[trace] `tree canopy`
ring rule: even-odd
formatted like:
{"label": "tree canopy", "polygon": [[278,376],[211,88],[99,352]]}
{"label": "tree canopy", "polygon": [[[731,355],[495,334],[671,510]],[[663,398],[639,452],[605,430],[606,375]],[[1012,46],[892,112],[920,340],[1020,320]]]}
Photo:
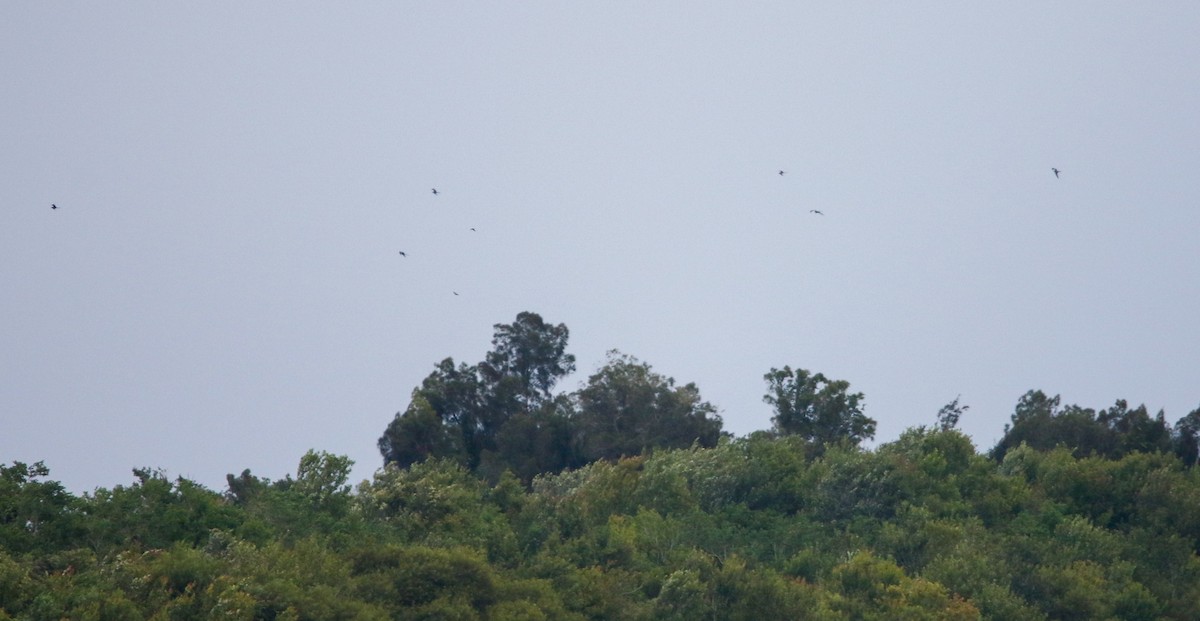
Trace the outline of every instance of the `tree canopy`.
{"label": "tree canopy", "polygon": [[578,407],[572,416],[573,428],[580,457],[586,462],[638,455],[650,448],[685,448],[694,444],[703,447],[714,447],[722,434],[722,422],[715,406],[703,400],[694,382],[676,387],[674,379],[654,372],[649,364],[614,350],[609,352],[606,364],[588,379],[587,384],[574,395]]}
{"label": "tree canopy", "polygon": [[555,394],[553,389],[560,379],[575,370],[574,356],[566,352],[569,332],[565,325],[551,325],[534,313],[522,312],[512,324],[496,324],[492,350],[475,366],[444,359],[413,393],[408,407],[391,421],[378,443],[384,462],[404,467],[432,458],[450,459],[495,480],[507,469],[528,483],[538,474],[558,472],[597,460],[637,455],[648,449],[714,445],[722,434],[722,422],[714,405],[704,401],[694,383],[677,386],[674,379],[654,372],[648,364],[613,350],[606,363],[575,393]]}
{"label": "tree canopy", "polygon": [[937,425],[912,428],[870,450],[859,445],[875,431],[850,385],[803,369],[773,369],[766,375],[774,429],[736,438],[721,431],[721,417],[693,383],[681,385],[634,357],[615,351],[574,393],[553,392],[575,363],[566,352],[566,330],[523,312],[514,324],[498,325],[492,351],[479,365],[438,362],[378,442],[386,464],[369,480],[350,485],[350,458],[313,449],[301,456],[294,474],[274,481],[242,469],[221,493],[155,468],[134,468],[131,481],[75,497],[52,479],[44,462],[0,464],[0,620],[228,619],[266,621],[422,619],[595,621],[613,619],[718,619],[1040,621],[1055,619],[1188,620],[1200,618],[1200,469],[1196,469],[1200,408],[1168,427],[1165,416],[1121,400],[1100,411],[1069,404],[1035,389],[1020,397],[1003,439],[986,455],[955,427],[966,408],[957,398],[937,412]]}
{"label": "tree canopy", "polygon": [[1050,397],[1040,390],[1030,390],[1021,397],[1001,439],[992,450],[993,457],[1002,460],[1007,452],[1023,444],[1039,450],[1050,450],[1062,445],[1078,456],[1096,455],[1115,458],[1135,452],[1172,451],[1195,464],[1195,421],[1200,420],[1200,410],[1190,413],[1178,422],[1173,433],[1162,411],[1151,417],[1144,404],[1132,409],[1126,400],[1119,399],[1109,408],[1098,411],[1076,405],[1062,406],[1059,395]]}
{"label": "tree canopy", "polygon": [[846,442],[855,445],[874,436],[876,421],[863,414],[863,393],[849,393],[849,382],[842,380],[830,380],[820,373],[812,373],[804,369],[792,369],[787,365],[781,369],[773,368],[764,377],[770,390],[763,399],[776,410],[772,421],[776,432],[783,435],[797,435],[821,446],[838,442]]}

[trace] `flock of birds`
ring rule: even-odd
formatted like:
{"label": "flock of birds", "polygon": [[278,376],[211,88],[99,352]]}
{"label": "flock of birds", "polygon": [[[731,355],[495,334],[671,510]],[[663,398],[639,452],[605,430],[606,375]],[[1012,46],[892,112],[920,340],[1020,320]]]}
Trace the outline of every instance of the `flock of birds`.
{"label": "flock of birds", "polygon": [[[434,196],[439,195],[439,192],[437,188],[432,188],[431,192]],[[408,254],[402,250],[398,252],[400,256],[407,258]],[[459,296],[460,294],[456,291],[452,291],[453,296]],[[469,230],[473,232],[477,232],[475,227],[470,227]]]}
{"label": "flock of birds", "polygon": [[[1051,169],[1056,178],[1060,178],[1061,170],[1053,166]],[[815,209],[810,209],[809,212],[816,215],[824,216],[825,214],[821,210]],[[439,190],[436,188],[432,188],[431,193],[436,196],[440,194]],[[784,176],[787,172],[781,169],[777,171],[779,176]],[[398,252],[400,256],[407,258],[407,253],[402,250]],[[52,211],[57,209],[57,205],[52,203],[51,207]],[[458,296],[460,295],[457,291],[452,291],[453,295]],[[475,232],[477,228],[471,227],[470,231]]]}

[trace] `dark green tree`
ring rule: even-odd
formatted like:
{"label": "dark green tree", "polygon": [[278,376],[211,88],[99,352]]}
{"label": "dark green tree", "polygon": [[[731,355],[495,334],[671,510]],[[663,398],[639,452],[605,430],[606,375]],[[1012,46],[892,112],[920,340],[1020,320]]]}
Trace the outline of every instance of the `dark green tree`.
{"label": "dark green tree", "polygon": [[992,457],[1001,461],[1007,452],[1024,443],[1037,450],[1050,450],[1061,444],[1070,448],[1078,455],[1085,455],[1098,451],[1106,454],[1111,448],[1111,435],[1107,429],[1097,423],[1094,411],[1076,406],[1061,407],[1061,398],[1057,395],[1050,397],[1040,390],[1029,390],[1019,399],[1009,424],[1005,426],[1004,435],[991,452]]}
{"label": "dark green tree", "polygon": [[1007,452],[1024,443],[1035,449],[1045,451],[1060,446],[1068,447],[1077,457],[1096,455],[1114,459],[1133,452],[1147,452],[1170,451],[1172,447],[1171,431],[1165,421],[1165,414],[1161,412],[1155,417],[1150,417],[1144,405],[1130,410],[1125,400],[1117,400],[1113,407],[1098,411],[1074,405],[1060,407],[1060,396],[1049,397],[1040,390],[1031,390],[1021,397],[1003,436],[991,452],[993,458],[1002,459]]}
{"label": "dark green tree", "polygon": [[1110,457],[1118,457],[1134,452],[1169,452],[1171,448],[1170,428],[1165,421],[1165,413],[1160,410],[1154,418],[1150,417],[1144,404],[1130,410],[1125,399],[1119,399],[1112,407],[1097,413],[1097,421],[1108,428],[1115,436],[1115,449]]}
{"label": "dark green tree", "polygon": [[77,516],[73,515],[71,507],[75,500],[58,482],[46,479],[50,471],[41,461],[31,464],[16,461],[10,466],[0,465],[0,549],[12,552],[28,552],[48,549],[70,538],[78,531]]}
{"label": "dark green tree", "polygon": [[386,463],[393,463],[403,468],[433,456],[452,458],[459,457],[465,462],[466,456],[461,429],[451,425],[437,412],[419,388],[414,393],[407,410],[395,417],[379,440],[378,445]]}
{"label": "dark green tree", "polygon": [[1187,466],[1194,466],[1200,458],[1200,408],[1197,408],[1178,420],[1174,427],[1172,437],[1173,450]]}
{"label": "dark green tree", "polygon": [[[408,408],[394,418],[377,443],[385,462],[406,466],[434,457],[454,459],[475,471],[487,456],[490,469],[504,469],[505,463],[496,464],[496,456],[512,453],[499,450],[498,442],[504,428],[514,417],[521,417],[522,423],[554,426],[552,389],[559,379],[574,370],[574,357],[565,352],[569,332],[566,325],[549,325],[537,313],[521,312],[512,324],[495,324],[492,352],[487,353],[485,361],[475,365],[455,364],[451,358],[444,359],[414,392]],[[546,463],[560,463],[562,455],[556,455],[540,460]]]}
{"label": "dark green tree", "polygon": [[653,372],[650,365],[612,349],[605,365],[588,379],[587,385],[574,395],[579,407],[574,418],[576,444],[584,461],[611,459],[639,454],[649,448],[685,448],[696,444],[703,447],[714,447],[722,434],[722,421],[715,407],[701,398],[699,390],[694,383],[676,387],[674,379]]}
{"label": "dark green tree", "polygon": [[494,325],[493,349],[478,366],[480,375],[491,388],[491,396],[497,397],[501,408],[506,400],[514,398],[525,411],[533,410],[552,398],[551,390],[560,378],[575,370],[575,357],[565,352],[570,330],[563,324],[551,325],[545,322],[540,315],[530,312],[521,312],[512,324],[498,324]]}
{"label": "dark green tree", "polygon": [[407,466],[431,457],[456,459],[473,467],[477,464],[483,443],[483,406],[482,387],[476,367],[463,364],[456,366],[452,358],[446,358],[435,366],[435,370],[413,392],[409,407],[393,419],[378,442],[385,464],[392,463]]}
{"label": "dark green tree", "polygon": [[583,464],[572,444],[572,419],[571,400],[566,395],[559,395],[554,400],[544,403],[535,410],[519,412],[508,419],[504,426],[496,433],[494,450],[485,451],[477,471],[490,481],[498,481],[505,470],[509,470],[525,484],[529,484],[536,475],[547,473],[555,473],[567,468],[576,467]]}
{"label": "dark green tree", "polygon": [[772,420],[776,433],[783,435],[796,435],[807,439],[820,446],[843,441],[855,445],[874,436],[876,421],[863,414],[863,393],[849,393],[849,382],[842,380],[830,380],[820,373],[812,374],[803,368],[794,370],[787,366],[782,369],[773,368],[764,377],[770,390],[763,400],[774,407],[776,413]]}

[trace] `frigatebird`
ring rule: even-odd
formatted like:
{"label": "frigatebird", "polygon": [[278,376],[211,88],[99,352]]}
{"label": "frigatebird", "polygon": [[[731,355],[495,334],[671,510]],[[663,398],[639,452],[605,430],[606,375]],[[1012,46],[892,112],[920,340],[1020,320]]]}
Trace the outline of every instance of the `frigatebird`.
{"label": "frigatebird", "polygon": [[812,209],[811,208],[810,212],[818,215],[825,215],[820,210]]}
{"label": "frigatebird", "polygon": [[1059,176],[1060,170],[1056,168],[1052,168],[1052,170],[1057,178],[1059,178]]}

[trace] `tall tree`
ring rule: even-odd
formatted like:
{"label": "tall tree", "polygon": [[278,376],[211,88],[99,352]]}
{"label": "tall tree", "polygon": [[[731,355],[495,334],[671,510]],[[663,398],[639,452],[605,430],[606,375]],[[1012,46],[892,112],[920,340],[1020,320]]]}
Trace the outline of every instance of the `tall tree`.
{"label": "tall tree", "polygon": [[820,373],[813,374],[804,369],[792,369],[787,365],[782,369],[773,368],[764,377],[770,390],[764,397],[764,401],[774,407],[776,413],[772,420],[777,434],[801,436],[821,446],[842,441],[855,445],[874,436],[876,421],[863,414],[863,393],[849,393],[849,383],[844,380],[830,380]]}
{"label": "tall tree", "polygon": [[[414,392],[408,408],[393,419],[377,443],[385,462],[406,466],[433,457],[454,459],[475,471],[487,455],[490,469],[504,467],[496,462],[497,442],[503,428],[515,417],[523,417],[523,423],[542,425],[535,413],[553,403],[552,389],[559,379],[574,370],[574,356],[565,352],[569,332],[566,326],[548,324],[537,313],[521,312],[512,324],[495,324],[493,350],[477,365],[455,364],[451,358],[444,359]],[[544,425],[555,426],[551,416]],[[546,463],[558,463],[555,457]]]}
{"label": "tall tree", "polygon": [[608,352],[608,363],[588,379],[587,385],[575,394],[579,409],[575,415],[576,444],[584,461],[618,458],[622,456],[636,455],[649,448],[684,448],[696,443],[705,447],[715,446],[721,435],[722,422],[714,406],[702,399],[694,382],[676,387],[674,379],[653,372],[650,365],[615,350]]}
{"label": "tall tree", "polygon": [[521,312],[512,324],[498,324],[494,326],[493,350],[487,354],[484,362],[478,365],[481,377],[493,386],[497,396],[517,399],[524,410],[533,410],[552,397],[551,390],[560,378],[575,370],[575,357],[565,352],[570,330],[563,324],[552,325],[545,322],[540,315],[530,312]]}

